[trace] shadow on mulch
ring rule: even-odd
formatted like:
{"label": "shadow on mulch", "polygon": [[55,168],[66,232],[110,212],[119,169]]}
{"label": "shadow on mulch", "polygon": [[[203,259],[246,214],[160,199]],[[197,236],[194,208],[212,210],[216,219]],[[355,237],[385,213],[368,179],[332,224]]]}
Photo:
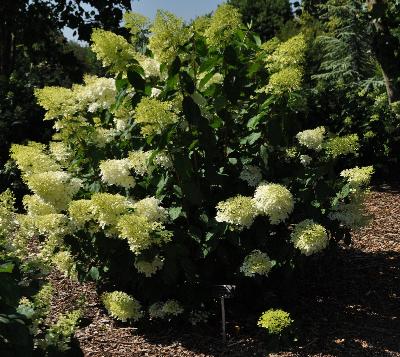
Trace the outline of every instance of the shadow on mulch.
{"label": "shadow on mulch", "polygon": [[[236,322],[243,328],[244,333],[233,334],[234,329],[230,329],[231,337],[226,346],[222,346],[219,326],[209,326],[203,330],[189,331],[183,328],[163,330],[141,331],[141,335],[148,344],[165,348],[165,354],[137,354],[137,356],[174,356],[166,351],[173,346],[182,346],[192,354],[176,354],[186,356],[267,356],[270,352],[273,356],[400,356],[400,252],[365,253],[354,249],[342,249],[337,259],[322,274],[317,272],[306,280],[299,282],[300,290],[297,296],[292,299],[296,309],[291,311],[297,323],[299,343],[285,352],[271,353],[267,346],[265,335],[254,331],[255,320]],[[232,326],[236,326],[233,315],[229,316]]]}
{"label": "shadow on mulch", "polygon": [[283,295],[285,299],[274,300],[272,305],[278,305],[290,312],[296,321],[298,342],[294,346],[272,353],[268,346],[268,338],[256,326],[257,316],[237,316],[241,307],[232,309],[233,301],[227,300],[229,338],[226,347],[221,343],[220,322],[216,319],[207,326],[196,328],[185,326],[137,329],[115,322],[107,316],[97,297],[94,285],[86,284],[75,287],[64,279],[53,282],[60,287],[59,305],[68,305],[79,291],[87,296],[91,306],[87,314],[87,325],[82,327],[76,335],[85,357],[147,356],[160,357],[215,357],[219,356],[240,357],[255,356],[259,357],[274,356],[400,356],[400,189],[379,185],[371,194],[365,207],[375,217],[370,225],[353,234],[353,243],[352,247],[339,246],[337,252],[323,256],[324,264],[316,264],[296,281],[295,293]]}

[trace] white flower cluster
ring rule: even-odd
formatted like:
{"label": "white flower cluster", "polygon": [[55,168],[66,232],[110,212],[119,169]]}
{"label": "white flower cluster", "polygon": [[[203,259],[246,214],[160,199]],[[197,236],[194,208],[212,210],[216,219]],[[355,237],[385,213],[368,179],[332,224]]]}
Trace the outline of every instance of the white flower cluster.
{"label": "white flower cluster", "polygon": [[271,224],[277,224],[287,219],[289,215],[293,210],[294,206],[294,202],[293,197],[289,190],[285,187],[281,185],[277,184],[269,184],[265,183],[258,186],[256,190],[254,195],[254,199],[255,205],[259,213],[268,216],[270,220]]}
{"label": "white flower cluster", "polygon": [[230,198],[228,200],[218,203],[217,210],[216,221],[229,223],[236,226],[240,228],[245,227],[249,228],[254,221],[257,212],[252,198],[239,195],[238,196]]}
{"label": "white flower cluster", "polygon": [[182,307],[178,301],[174,300],[167,300],[165,303],[161,302],[157,302],[153,304],[149,307],[149,315],[151,319],[155,319],[158,318],[162,319],[175,316],[175,317],[183,313],[184,311],[183,307]]}
{"label": "white flower cluster", "polygon": [[293,211],[294,205],[293,196],[287,188],[278,184],[273,184],[263,183],[258,186],[256,190],[253,198],[239,195],[218,203],[217,208],[216,221],[221,222],[225,222],[233,225],[240,229],[244,227],[249,228],[253,223],[257,215],[263,215],[268,216],[271,224],[278,224],[288,218],[289,214]]}
{"label": "white flower cluster", "polygon": [[77,178],[72,178],[70,174],[62,171],[50,171],[48,172],[37,173],[30,175],[27,179],[27,184],[30,189],[47,203],[53,206],[58,212],[66,209],[69,203],[81,187],[82,181]]}
{"label": "white flower cluster", "polygon": [[155,59],[151,58],[147,56],[137,56],[140,65],[143,69],[147,78],[150,77],[160,77],[161,73],[160,72],[160,62],[159,62]]}
{"label": "white flower cluster", "polygon": [[371,178],[372,175],[374,171],[373,166],[361,167],[361,168],[357,166],[357,167],[350,169],[344,170],[339,174],[343,177],[346,178],[350,185],[354,188],[358,188],[360,187],[369,185]]}
{"label": "white flower cluster", "polygon": [[108,129],[100,127],[97,127],[92,137],[92,139],[96,146],[100,147],[98,148],[102,148],[104,147],[109,143],[113,141],[117,132],[115,129]]}
{"label": "white flower cluster", "polygon": [[51,258],[52,262],[60,272],[61,272],[67,277],[69,277],[75,279],[77,278],[77,273],[74,259],[70,252],[68,251],[61,251],[57,253]]}
{"label": "white flower cluster", "polygon": [[115,292],[105,293],[102,296],[102,301],[110,315],[119,320],[124,321],[130,319],[136,321],[140,319],[143,315],[141,308],[141,304],[135,299],[131,296],[123,292],[119,291],[113,291]]}
{"label": "white flower cluster", "polygon": [[64,165],[71,156],[71,152],[63,142],[59,142],[54,141],[50,142],[49,147],[51,155],[55,160],[63,165]]}
{"label": "white flower cluster", "polygon": [[80,228],[84,226],[86,222],[88,222],[94,218],[94,207],[91,200],[74,200],[76,201],[71,201],[68,208],[69,216],[73,223],[75,227]]}
{"label": "white flower cluster", "polygon": [[18,167],[21,171],[24,178],[30,175],[35,173],[39,173],[47,171],[57,171],[62,170],[60,166],[55,160],[45,153],[45,145],[40,144],[35,142],[31,142],[27,145],[12,144],[11,148],[10,153],[11,158],[15,161]]}
{"label": "white flower cluster", "polygon": [[135,203],[133,207],[134,207],[135,213],[141,216],[146,217],[149,222],[165,222],[167,219],[167,213],[166,209],[160,206],[160,201],[154,197],[149,197],[139,201]]}
{"label": "white flower cluster", "polygon": [[137,175],[143,176],[147,174],[148,173],[149,161],[152,151],[151,151],[135,150],[137,151],[130,152],[129,155],[129,159],[131,163],[131,165],[134,171]]}
{"label": "white flower cluster", "polygon": [[45,215],[55,213],[57,213],[55,207],[48,203],[43,200],[40,196],[36,195],[25,195],[23,198],[23,203],[24,207],[29,215],[35,216],[40,215]]}
{"label": "white flower cluster", "polygon": [[320,151],[321,150],[325,135],[325,128],[321,126],[314,129],[305,130],[297,134],[296,137],[301,145],[303,145],[308,148],[316,151]]}
{"label": "white flower cluster", "polygon": [[93,212],[98,222],[103,229],[107,226],[112,228],[116,227],[117,224],[122,215],[128,213],[128,209],[133,205],[127,199],[121,195],[117,194],[103,193],[95,193],[91,198],[91,203],[93,208]]}
{"label": "white flower cluster", "polygon": [[108,109],[115,101],[116,92],[115,81],[113,78],[100,78],[92,76],[85,76],[85,86],[80,86],[80,89],[77,94],[81,103],[88,107],[88,111],[92,113],[101,110]]}
{"label": "white flower cluster", "polygon": [[108,160],[100,162],[101,180],[109,185],[115,185],[120,186],[126,188],[131,188],[135,186],[135,180],[130,174],[131,163],[129,159],[123,159],[119,160]]}
{"label": "white flower cluster", "polygon": [[245,165],[242,170],[240,174],[239,178],[244,181],[251,187],[255,187],[261,182],[262,178],[262,174],[260,168],[256,166],[252,165]]}
{"label": "white flower cluster", "polygon": [[34,217],[34,224],[39,233],[46,236],[51,237],[58,237],[56,238],[62,237],[69,233],[70,231],[69,221],[67,216],[63,214],[48,214]]}
{"label": "white flower cluster", "polygon": [[171,169],[173,166],[170,156],[165,152],[159,152],[154,158],[154,163],[155,165],[163,168],[166,170]]}
{"label": "white flower cluster", "polygon": [[45,87],[42,89],[36,89],[35,94],[39,104],[47,110],[45,118],[49,120],[64,117],[69,117],[81,111],[87,110],[92,113],[101,110],[107,109],[115,102],[116,90],[114,78],[101,78],[94,76],[86,75],[84,78],[84,85],[74,85],[71,89],[60,87]]}
{"label": "white flower cluster", "polygon": [[294,230],[291,235],[291,240],[296,248],[300,250],[303,255],[309,256],[313,254],[317,253],[325,249],[329,245],[329,240],[327,232],[325,228],[321,225],[314,222],[313,220],[308,219],[301,222],[296,225]]}
{"label": "white flower cluster", "polygon": [[14,206],[15,202],[15,199],[13,195],[10,190],[6,190],[0,194],[0,238],[6,237],[13,232],[16,227],[15,216],[15,210]]}
{"label": "white flower cluster", "polygon": [[148,261],[138,258],[135,261],[134,265],[136,269],[147,277],[150,277],[155,274],[158,270],[162,269],[162,268],[164,264],[164,259],[158,256],[156,256],[152,261]]}
{"label": "white flower cluster", "polygon": [[257,274],[267,276],[275,264],[275,262],[271,260],[267,254],[262,252],[258,250],[253,250],[250,254],[246,256],[240,270],[245,276],[249,277],[253,277]]}
{"label": "white flower cluster", "polygon": [[[151,166],[149,160],[153,153],[153,151],[136,150],[129,153],[129,159],[133,170],[136,174],[140,176],[144,176],[151,173]],[[166,152],[160,152],[155,155],[153,159],[153,163],[156,167],[160,167],[166,170],[172,169],[172,162],[169,156]]]}
{"label": "white flower cluster", "polygon": [[135,254],[139,254],[143,251],[154,245],[160,245],[171,240],[172,236],[172,232],[166,231],[163,224],[159,222],[151,222],[146,217],[135,214],[126,214],[119,219],[118,223],[119,237],[122,239],[126,239],[129,245],[130,250]]}

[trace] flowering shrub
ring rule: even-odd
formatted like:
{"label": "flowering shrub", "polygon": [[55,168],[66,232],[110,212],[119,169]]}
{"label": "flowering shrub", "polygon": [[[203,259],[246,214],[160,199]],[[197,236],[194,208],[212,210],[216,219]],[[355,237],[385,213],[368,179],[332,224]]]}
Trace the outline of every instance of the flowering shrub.
{"label": "flowering shrub", "polygon": [[149,29],[151,35],[147,49],[137,45],[136,26],[148,26],[142,17],[127,15],[132,41],[102,30],[93,32],[93,49],[109,71],[111,78],[87,77],[84,85],[71,88],[44,88],[36,91],[39,102],[47,111],[45,119],[54,121],[54,141],[47,147],[37,143],[12,146],[11,153],[33,195],[25,196],[26,215],[17,215],[14,244],[39,234],[41,241],[40,258],[54,264],[70,276],[100,280],[119,291],[103,294],[103,303],[115,318],[137,320],[142,316],[141,305],[154,318],[171,317],[191,311],[202,311],[203,295],[198,291],[214,284],[259,284],[304,261],[304,256],[320,253],[329,245],[348,236],[349,228],[360,223],[363,217],[362,203],[372,169],[348,168],[342,158],[357,155],[358,139],[356,135],[338,136],[324,128],[304,121],[307,104],[302,95],[303,67],[307,49],[306,37],[301,34],[284,43],[276,39],[266,45],[242,23],[239,13],[229,5],[221,5],[213,17],[189,26],[171,13],[160,11]]}
{"label": "flowering shrub", "polygon": [[[27,196],[24,202],[30,208],[27,216],[17,214],[14,206],[15,200],[11,192],[8,190],[0,194],[0,314],[1,318],[0,325],[0,351],[3,356],[13,354],[28,356],[35,354],[58,354],[71,348],[70,342],[79,318],[77,313],[61,316],[56,323],[51,324],[47,317],[50,312],[53,289],[50,283],[40,285],[46,281],[48,272],[46,266],[41,263],[41,258],[29,253],[26,248],[26,238],[31,230],[26,222],[32,214],[42,217],[48,216],[47,207],[43,210],[39,207],[44,204],[37,196]],[[72,270],[69,264],[72,257],[61,251],[48,257],[68,275],[72,275]],[[40,222],[33,222],[39,226]]]}

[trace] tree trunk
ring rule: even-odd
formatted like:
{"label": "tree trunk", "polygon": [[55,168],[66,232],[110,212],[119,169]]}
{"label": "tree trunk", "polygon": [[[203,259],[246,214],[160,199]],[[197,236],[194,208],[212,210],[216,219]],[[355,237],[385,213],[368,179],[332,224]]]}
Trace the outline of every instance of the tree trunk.
{"label": "tree trunk", "polygon": [[368,0],[366,1],[369,13],[371,16],[374,27],[373,48],[375,55],[381,67],[389,100],[389,104],[400,100],[400,72],[399,57],[398,59],[396,53],[400,48],[400,43],[398,39],[391,34],[386,11],[387,9],[387,0]]}

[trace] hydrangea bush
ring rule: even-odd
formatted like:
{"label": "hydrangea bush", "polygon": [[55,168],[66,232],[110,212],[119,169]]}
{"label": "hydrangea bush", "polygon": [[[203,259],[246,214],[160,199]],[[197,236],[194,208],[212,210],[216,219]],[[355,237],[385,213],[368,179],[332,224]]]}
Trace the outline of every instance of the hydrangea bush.
{"label": "hydrangea bush", "polygon": [[[116,291],[103,294],[103,300],[108,310],[118,318],[136,320],[145,315],[155,318],[171,317],[199,310],[208,288],[215,284],[252,284],[262,287],[271,276],[280,276],[281,269],[293,269],[307,257],[320,254],[330,245],[348,236],[349,229],[365,219],[361,206],[373,168],[346,167],[346,158],[357,155],[358,139],[356,135],[338,136],[323,127],[306,122],[307,100],[302,87],[307,46],[306,37],[300,34],[285,42],[273,41],[265,44],[243,24],[239,12],[229,5],[221,5],[212,17],[189,25],[169,12],[160,11],[148,29],[151,34],[147,47],[133,35],[130,40],[102,30],[93,31],[92,48],[109,72],[109,78],[86,77],[85,84],[70,88],[47,87],[36,91],[38,101],[47,111],[44,120],[53,120],[55,133],[49,147],[36,143],[12,146],[11,154],[32,194],[23,198],[27,214],[14,216],[17,233],[12,245],[39,235],[41,242],[41,258],[56,265],[66,274],[82,278],[90,277],[102,283],[103,288]],[[137,34],[147,23],[142,17],[127,15],[130,34]]]}

